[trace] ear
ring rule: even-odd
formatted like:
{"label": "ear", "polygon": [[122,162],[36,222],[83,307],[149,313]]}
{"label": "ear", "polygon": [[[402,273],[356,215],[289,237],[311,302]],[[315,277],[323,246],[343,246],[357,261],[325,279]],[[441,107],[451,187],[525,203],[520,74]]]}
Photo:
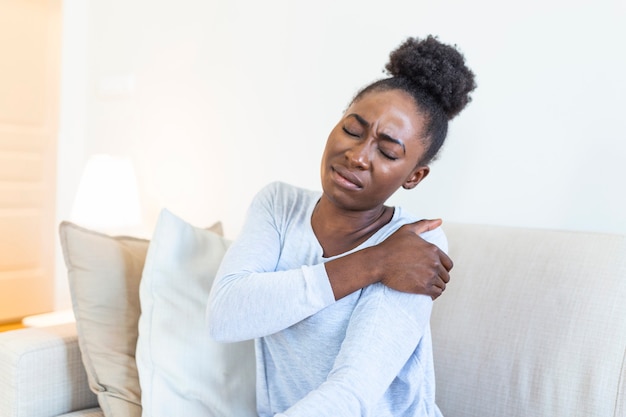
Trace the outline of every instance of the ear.
{"label": "ear", "polygon": [[407,190],[415,188],[430,172],[430,168],[427,166],[419,166],[413,170],[411,174],[403,184],[402,187]]}

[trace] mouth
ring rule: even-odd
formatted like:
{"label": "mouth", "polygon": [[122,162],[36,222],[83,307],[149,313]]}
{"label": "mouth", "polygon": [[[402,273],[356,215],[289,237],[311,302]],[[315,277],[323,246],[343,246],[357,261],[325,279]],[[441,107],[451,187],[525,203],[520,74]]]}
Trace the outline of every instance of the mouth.
{"label": "mouth", "polygon": [[349,170],[341,166],[332,166],[331,169],[333,173],[333,177],[336,183],[342,187],[355,190],[359,190],[363,188],[363,184],[360,178]]}

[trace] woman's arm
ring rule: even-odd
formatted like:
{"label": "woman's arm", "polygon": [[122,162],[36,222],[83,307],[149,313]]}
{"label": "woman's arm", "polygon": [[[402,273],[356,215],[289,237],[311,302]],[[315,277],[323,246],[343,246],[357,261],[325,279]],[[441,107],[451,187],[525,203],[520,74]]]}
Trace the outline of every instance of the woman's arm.
{"label": "woman's arm", "polygon": [[256,338],[268,335],[286,328],[302,320],[334,302],[335,298],[323,264],[308,266],[295,265],[291,270],[276,271],[284,243],[283,232],[284,226],[276,209],[276,200],[284,196],[276,196],[278,186],[272,185],[262,190],[255,198],[250,206],[246,220],[239,237],[230,247],[223,259],[211,291],[207,312],[210,336],[219,341],[230,342]]}
{"label": "woman's arm", "polygon": [[406,292],[426,294],[434,298],[440,294],[449,278],[447,272],[451,266],[451,261],[437,246],[426,241],[416,234],[439,224],[435,221],[425,221],[403,226],[381,244],[355,252],[327,262],[309,266],[300,266],[284,271],[275,271],[283,247],[282,226],[277,224],[275,207],[276,187],[269,186],[257,195],[250,207],[247,218],[239,238],[232,244],[223,260],[212,288],[207,312],[210,335],[216,340],[230,342],[262,337],[284,329],[306,318],[348,294],[379,281],[390,287]]}
{"label": "woman's arm", "polygon": [[[420,375],[410,374],[405,384],[414,384],[406,394],[406,398],[394,398],[394,406],[400,408],[402,403],[409,408],[417,396],[425,407],[434,407],[434,378],[432,374],[429,332],[429,321],[432,304],[431,297],[410,295],[392,290],[381,284],[374,284],[364,290],[350,320],[346,335],[331,372],[325,382],[283,413],[276,416],[285,417],[309,417],[327,415],[355,416],[370,415],[376,408],[394,380],[403,370],[409,362],[410,372],[420,372]],[[414,362],[408,361],[417,349],[424,349],[424,355]],[[428,378],[433,378],[432,384],[427,382]],[[421,341],[426,334],[429,339]]]}

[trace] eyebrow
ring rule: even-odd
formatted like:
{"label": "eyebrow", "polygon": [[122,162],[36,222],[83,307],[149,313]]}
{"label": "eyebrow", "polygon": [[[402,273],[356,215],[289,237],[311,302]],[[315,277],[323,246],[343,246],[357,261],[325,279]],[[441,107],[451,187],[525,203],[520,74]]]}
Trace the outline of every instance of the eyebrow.
{"label": "eyebrow", "polygon": [[[392,137],[387,134],[383,133],[381,133],[378,135],[381,139],[392,142],[401,146],[403,150],[404,154],[406,154],[406,149],[404,143],[400,140]],[[370,123],[362,117],[359,115],[354,113],[350,113],[347,117],[354,117],[359,123],[360,124],[365,127],[368,128],[370,127]]]}

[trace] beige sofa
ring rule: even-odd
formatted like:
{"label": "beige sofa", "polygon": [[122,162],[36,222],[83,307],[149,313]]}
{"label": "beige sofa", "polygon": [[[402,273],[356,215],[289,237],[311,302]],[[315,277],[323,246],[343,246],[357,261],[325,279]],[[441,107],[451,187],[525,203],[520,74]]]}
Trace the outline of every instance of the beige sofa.
{"label": "beige sofa", "polygon": [[[450,253],[455,262],[451,283],[443,296],[436,301],[432,319],[434,352],[437,376],[437,400],[445,417],[626,417],[626,236],[463,224],[446,224],[445,229],[450,242]],[[90,392],[73,325],[20,330],[0,334],[0,417],[101,416],[95,395]]]}

